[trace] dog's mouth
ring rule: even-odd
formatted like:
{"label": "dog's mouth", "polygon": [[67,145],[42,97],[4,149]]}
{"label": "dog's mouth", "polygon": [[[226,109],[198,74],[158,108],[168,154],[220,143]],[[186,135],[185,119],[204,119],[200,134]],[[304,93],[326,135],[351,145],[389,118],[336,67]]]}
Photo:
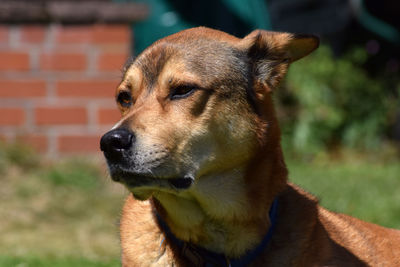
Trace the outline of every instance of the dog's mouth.
{"label": "dog's mouth", "polygon": [[141,173],[137,173],[126,171],[119,170],[117,171],[111,171],[111,176],[114,181],[119,182],[125,185],[130,189],[141,187],[152,187],[169,189],[176,190],[184,190],[190,188],[194,181],[194,177],[190,175],[184,175],[183,177],[163,178]]}

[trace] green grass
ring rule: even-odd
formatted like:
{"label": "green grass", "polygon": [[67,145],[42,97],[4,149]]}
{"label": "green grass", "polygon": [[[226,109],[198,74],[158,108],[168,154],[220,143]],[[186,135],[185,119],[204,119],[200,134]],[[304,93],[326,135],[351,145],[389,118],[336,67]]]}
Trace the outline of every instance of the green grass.
{"label": "green grass", "polygon": [[[48,162],[25,147],[0,145],[0,267],[16,266],[23,267],[47,266],[58,267],[75,266],[120,266],[120,253],[118,231],[118,219],[126,192],[121,185],[112,182],[108,177],[104,162],[98,158],[61,159],[56,162]],[[344,212],[365,220],[390,227],[400,228],[400,162],[393,157],[388,160],[375,160],[364,157],[351,157],[339,160],[332,160],[328,157],[321,157],[313,160],[297,158],[292,155],[287,162],[291,180],[320,198],[322,205],[333,211]]]}
{"label": "green grass", "polygon": [[19,267],[72,267],[70,266],[77,267],[117,267],[121,266],[120,261],[116,259],[117,260],[105,261],[98,261],[90,260],[82,258],[53,258],[55,259],[50,258],[30,257],[21,257],[23,258],[14,257],[0,256],[0,266],[6,266],[10,267],[14,266]]}
{"label": "green grass", "polygon": [[100,159],[87,158],[61,159],[56,162],[50,162],[40,157],[25,147],[6,146],[0,144],[0,259],[0,266],[118,266],[120,253],[118,230],[118,221],[123,201],[126,193],[122,186],[112,182],[108,177],[104,162]]}
{"label": "green grass", "polygon": [[345,213],[363,220],[382,225],[388,227],[400,229],[400,166],[399,161],[379,162],[364,159],[355,161],[350,159],[337,161],[332,161],[328,159],[320,161],[308,163],[303,161],[297,161],[291,160],[287,161],[291,181],[299,185],[319,198],[321,205],[333,211],[338,212]]}

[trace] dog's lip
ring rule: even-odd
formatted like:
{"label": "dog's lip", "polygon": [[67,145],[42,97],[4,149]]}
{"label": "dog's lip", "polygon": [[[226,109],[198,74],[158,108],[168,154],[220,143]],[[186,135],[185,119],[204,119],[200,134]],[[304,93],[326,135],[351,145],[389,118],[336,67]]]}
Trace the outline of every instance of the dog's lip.
{"label": "dog's lip", "polygon": [[179,177],[163,178],[154,176],[147,174],[137,173],[118,170],[120,171],[115,172],[111,175],[113,180],[125,184],[129,188],[133,188],[147,186],[155,186],[171,188],[181,190],[188,189],[194,182],[194,177],[191,175],[184,175],[183,177]]}

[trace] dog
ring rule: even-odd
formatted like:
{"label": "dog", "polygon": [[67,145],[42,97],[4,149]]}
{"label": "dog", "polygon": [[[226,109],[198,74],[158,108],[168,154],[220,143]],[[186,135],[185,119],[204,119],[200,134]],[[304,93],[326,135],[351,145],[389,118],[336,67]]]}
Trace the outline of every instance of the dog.
{"label": "dog", "polygon": [[291,63],[309,54],[319,46],[319,40],[316,36],[256,30],[241,39],[220,31],[201,27],[182,31],[155,42],[126,67],[116,94],[116,101],[123,118],[101,138],[100,146],[105,156],[112,179],[123,184],[132,192],[125,202],[120,223],[120,234],[122,250],[122,266],[369,266],[400,266],[400,231],[381,227],[346,215],[329,211],[319,205],[316,198],[289,181],[280,143],[280,133],[271,95],[277,88]]}

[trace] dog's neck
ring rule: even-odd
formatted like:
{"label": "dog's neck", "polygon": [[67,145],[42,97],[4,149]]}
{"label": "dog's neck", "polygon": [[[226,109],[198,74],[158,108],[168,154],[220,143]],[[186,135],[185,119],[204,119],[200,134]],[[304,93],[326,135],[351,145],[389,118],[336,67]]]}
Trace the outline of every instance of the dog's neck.
{"label": "dog's neck", "polygon": [[280,147],[277,147],[273,153],[268,154],[268,157],[256,157],[249,165],[236,168],[222,173],[204,176],[190,190],[177,194],[158,192],[154,194],[154,207],[159,215],[166,223],[176,237],[183,241],[192,243],[217,253],[222,253],[230,257],[240,257],[248,250],[257,246],[270,227],[269,213],[270,207],[275,198],[283,189],[286,184],[286,169],[283,163]]}

